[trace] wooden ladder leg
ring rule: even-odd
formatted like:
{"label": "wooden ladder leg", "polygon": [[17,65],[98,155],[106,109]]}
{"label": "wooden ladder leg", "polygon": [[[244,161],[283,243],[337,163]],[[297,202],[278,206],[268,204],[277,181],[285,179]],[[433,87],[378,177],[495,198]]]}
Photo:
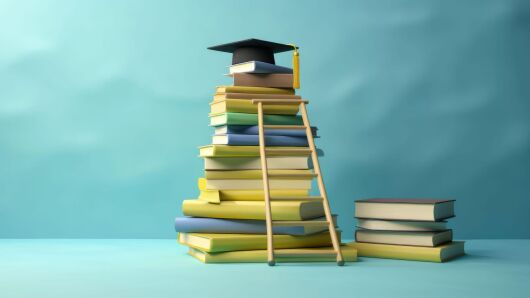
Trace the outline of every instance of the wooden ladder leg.
{"label": "wooden ladder leg", "polygon": [[311,150],[311,155],[315,172],[317,175],[317,181],[320,193],[323,199],[323,205],[327,221],[329,222],[329,230],[333,246],[337,254],[336,260],[338,265],[340,266],[344,265],[344,262],[340,247],[340,244],[337,235],[329,204],[325,187],[318,159],[316,147],[315,146],[310,124],[307,114],[306,106],[304,102],[300,103],[302,117],[304,125],[306,128],[306,134],[309,146]]}
{"label": "wooden ladder leg", "polygon": [[269,181],[268,176],[268,170],[266,157],[265,142],[265,135],[263,119],[263,103],[258,101],[258,118],[259,138],[259,142],[261,162],[263,184],[265,204],[266,225],[267,233],[267,257],[269,266],[275,266],[274,252],[272,220],[270,197]]}

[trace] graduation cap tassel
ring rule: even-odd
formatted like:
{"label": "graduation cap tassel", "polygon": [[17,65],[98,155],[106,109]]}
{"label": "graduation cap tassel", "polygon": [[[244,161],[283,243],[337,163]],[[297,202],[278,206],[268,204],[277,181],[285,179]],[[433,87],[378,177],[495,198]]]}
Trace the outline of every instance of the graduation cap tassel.
{"label": "graduation cap tassel", "polygon": [[300,83],[299,64],[299,55],[298,48],[297,46],[293,44],[288,44],[294,48],[292,64],[293,64],[293,89],[299,89],[300,87]]}

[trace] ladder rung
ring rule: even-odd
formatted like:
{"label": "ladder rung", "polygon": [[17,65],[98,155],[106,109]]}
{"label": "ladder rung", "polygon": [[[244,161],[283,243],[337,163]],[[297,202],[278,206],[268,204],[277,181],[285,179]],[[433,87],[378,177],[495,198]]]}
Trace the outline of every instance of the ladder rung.
{"label": "ladder rung", "polygon": [[270,200],[273,201],[318,201],[323,200],[323,197],[319,196],[312,196],[308,197],[271,197]]}
{"label": "ladder rung", "polygon": [[311,153],[311,149],[310,149],[307,147],[301,147],[297,148],[295,147],[287,149],[288,148],[272,148],[268,147],[270,148],[265,148],[265,151],[268,153],[284,154],[301,153]]}
{"label": "ladder rung", "polygon": [[317,177],[319,176],[315,173],[307,173],[303,174],[299,173],[293,173],[289,174],[283,173],[268,173],[268,177],[271,178],[310,178]]}
{"label": "ladder rung", "polygon": [[261,103],[267,105],[265,104],[285,105],[299,105],[302,103],[308,104],[309,102],[306,100],[300,100],[280,99],[253,99],[252,102],[254,104]]}
{"label": "ladder rung", "polygon": [[335,257],[337,256],[337,252],[333,249],[296,249],[296,251],[292,251],[284,250],[275,251],[274,254],[277,257],[299,257],[318,256]]}
{"label": "ladder rung", "polygon": [[304,130],[307,128],[303,125],[264,125],[263,127],[266,129],[283,129],[300,130]]}
{"label": "ladder rung", "polygon": [[307,220],[305,221],[283,221],[275,220],[277,221],[272,221],[273,226],[328,226],[330,222],[326,221]]}

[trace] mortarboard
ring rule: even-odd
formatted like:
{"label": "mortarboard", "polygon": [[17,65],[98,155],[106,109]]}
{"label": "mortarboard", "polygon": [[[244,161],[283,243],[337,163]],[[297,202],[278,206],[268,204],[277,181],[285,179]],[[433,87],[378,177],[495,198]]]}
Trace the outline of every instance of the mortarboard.
{"label": "mortarboard", "polygon": [[292,44],[284,44],[267,41],[256,39],[248,39],[239,41],[228,43],[210,47],[207,49],[224,52],[232,53],[232,64],[237,64],[252,61],[259,61],[272,64],[275,64],[274,54],[294,50],[293,57],[293,73],[294,77],[293,82],[293,88],[297,89],[300,88],[299,73],[299,60],[298,47]]}

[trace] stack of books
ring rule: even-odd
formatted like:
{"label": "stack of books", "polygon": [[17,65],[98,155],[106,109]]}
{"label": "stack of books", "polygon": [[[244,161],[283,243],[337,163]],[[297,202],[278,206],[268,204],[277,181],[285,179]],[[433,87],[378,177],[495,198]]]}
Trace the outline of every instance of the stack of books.
{"label": "stack of books", "polygon": [[[250,61],[230,66],[230,74],[234,80],[234,85],[217,87],[211,104],[210,125],[215,129],[211,145],[200,147],[200,157],[204,159],[204,176],[198,179],[199,194],[198,199],[184,201],[182,207],[185,217],[178,217],[175,222],[179,242],[189,247],[189,254],[205,263],[246,262],[267,262],[267,250],[264,194],[259,150],[257,105],[252,103],[252,99],[272,99],[301,100],[292,87],[293,79],[292,69],[257,61]],[[269,153],[267,157],[269,173],[274,175],[269,181],[271,196],[300,198],[309,196],[313,176],[308,153],[293,152],[286,156]],[[329,249],[332,244],[327,227],[278,226],[273,228],[275,250],[320,249]],[[271,201],[272,220],[325,220],[322,202],[318,201]],[[303,125],[298,105],[264,105],[264,124]],[[266,146],[291,147],[295,146],[308,147],[307,137],[304,130],[277,129],[265,131]],[[357,254],[353,247],[344,246],[343,253],[345,261],[355,261]],[[331,259],[310,257],[310,259],[297,258],[296,261],[327,261]],[[316,134],[317,130],[314,126],[312,130]]]}
{"label": "stack of books", "polygon": [[348,244],[358,250],[359,256],[436,262],[443,262],[464,254],[464,242],[458,241],[453,241],[453,231],[447,228],[447,219],[454,217],[454,200],[412,199],[368,199],[355,201],[355,214],[358,224],[355,236],[356,241]]}

